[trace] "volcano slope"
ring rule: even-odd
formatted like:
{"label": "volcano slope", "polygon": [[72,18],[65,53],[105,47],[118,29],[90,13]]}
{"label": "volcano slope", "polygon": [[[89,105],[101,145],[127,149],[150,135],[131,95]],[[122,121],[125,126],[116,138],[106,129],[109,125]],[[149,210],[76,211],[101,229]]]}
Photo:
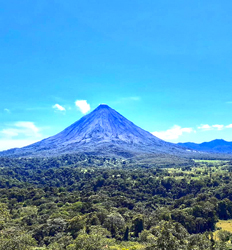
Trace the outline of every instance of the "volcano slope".
{"label": "volcano slope", "polygon": [[26,157],[55,156],[62,154],[68,154],[83,153],[97,155],[131,157],[142,155],[159,155],[188,156],[191,154],[189,151],[177,145],[161,140],[150,133],[142,129],[105,104],[101,104],[93,111],[68,127],[61,132],[55,135],[38,142],[22,148],[17,148],[0,152],[0,156]]}

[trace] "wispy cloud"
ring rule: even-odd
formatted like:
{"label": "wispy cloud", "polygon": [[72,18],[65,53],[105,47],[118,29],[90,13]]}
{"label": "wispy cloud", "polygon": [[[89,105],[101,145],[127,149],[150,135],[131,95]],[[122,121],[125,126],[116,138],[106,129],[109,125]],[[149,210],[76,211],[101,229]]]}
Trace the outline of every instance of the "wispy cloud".
{"label": "wispy cloud", "polygon": [[86,114],[89,110],[90,112],[90,105],[88,104],[86,100],[76,100],[75,104],[77,108],[82,112],[80,113]]}
{"label": "wispy cloud", "polygon": [[131,96],[127,97],[124,97],[120,98],[113,103],[118,103],[133,102],[137,102],[141,100],[141,97],[137,96]]}
{"label": "wispy cloud", "polygon": [[45,107],[39,106],[35,107],[28,107],[24,109],[27,111],[33,111],[31,112],[38,111],[45,111],[50,109],[50,107],[48,106],[43,106]]}
{"label": "wispy cloud", "polygon": [[198,129],[203,131],[212,130],[223,130],[224,128],[228,128],[228,127],[224,125],[214,124],[216,125],[202,124],[196,128],[198,128]]}
{"label": "wispy cloud", "polygon": [[166,140],[174,140],[178,139],[182,134],[183,136],[183,133],[190,133],[194,132],[193,128],[182,128],[182,127],[178,125],[174,125],[173,127],[165,131],[156,131],[151,133],[161,139]]}
{"label": "wispy cloud", "polygon": [[207,124],[202,124],[196,128],[200,129],[198,130],[212,130],[212,126],[211,126]]}
{"label": "wispy cloud", "polygon": [[196,128],[191,127],[185,128],[180,127],[182,126],[176,125],[175,125],[171,128],[164,131],[158,131],[152,132],[152,134],[164,140],[171,141],[176,140],[180,137],[185,133],[190,133],[194,132],[195,133],[199,132],[214,131],[220,131],[226,129],[230,129],[232,128],[232,124],[227,125],[217,124],[212,125],[206,124],[201,124],[201,125],[196,127]]}
{"label": "wispy cloud", "polygon": [[34,123],[35,122],[27,121],[19,121],[14,123],[7,127],[0,130],[0,150],[4,150],[6,149],[18,147],[22,147],[30,144],[42,139],[41,128],[37,127]]}
{"label": "wispy cloud", "polygon": [[58,104],[56,104],[51,107],[54,109],[60,111],[66,111],[66,109],[62,106]]}
{"label": "wispy cloud", "polygon": [[9,127],[1,130],[0,133],[1,136],[4,137],[14,137],[18,136],[31,137],[41,137],[40,130],[33,122],[27,121],[18,121],[20,122],[16,122]]}
{"label": "wispy cloud", "polygon": [[141,99],[141,97],[137,96],[133,96],[125,98],[127,100],[136,101],[140,101]]}
{"label": "wispy cloud", "polygon": [[10,109],[6,108],[5,107],[4,112],[9,113],[11,113]]}
{"label": "wispy cloud", "polygon": [[215,124],[217,125],[212,125],[212,127],[218,130],[220,130],[224,129],[224,125],[223,125]]}

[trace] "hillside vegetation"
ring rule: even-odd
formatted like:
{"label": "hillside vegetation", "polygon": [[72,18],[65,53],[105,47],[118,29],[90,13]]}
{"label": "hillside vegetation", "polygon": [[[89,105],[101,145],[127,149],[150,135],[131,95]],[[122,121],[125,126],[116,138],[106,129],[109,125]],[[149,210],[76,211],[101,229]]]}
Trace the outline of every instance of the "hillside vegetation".
{"label": "hillside vegetation", "polygon": [[[41,158],[21,159],[0,158],[0,250],[26,249],[81,250],[99,250],[104,249],[123,250],[182,249],[231,249],[231,233],[227,230],[220,229],[216,223],[220,220],[226,221],[232,218],[232,163],[228,161],[193,161],[186,164],[160,167],[143,165],[123,160],[82,155],[65,155],[61,157],[45,159]],[[214,233],[217,229],[220,234],[216,240]]]}

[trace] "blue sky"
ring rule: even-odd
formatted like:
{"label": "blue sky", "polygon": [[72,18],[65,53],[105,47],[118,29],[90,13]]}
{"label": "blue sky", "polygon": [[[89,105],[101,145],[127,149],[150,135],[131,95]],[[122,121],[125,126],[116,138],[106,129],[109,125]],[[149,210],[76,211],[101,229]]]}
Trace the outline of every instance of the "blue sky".
{"label": "blue sky", "polygon": [[154,133],[165,140],[173,142],[183,142],[187,141],[200,142],[221,138],[232,142],[232,48],[231,17],[232,2],[228,0],[222,1],[209,0],[203,1],[173,0],[153,1],[155,0],[113,1],[100,0],[76,1],[46,0],[24,1],[1,1],[0,19],[0,150],[24,145],[55,134],[97,107],[99,103],[106,103],[139,126],[146,130]]}

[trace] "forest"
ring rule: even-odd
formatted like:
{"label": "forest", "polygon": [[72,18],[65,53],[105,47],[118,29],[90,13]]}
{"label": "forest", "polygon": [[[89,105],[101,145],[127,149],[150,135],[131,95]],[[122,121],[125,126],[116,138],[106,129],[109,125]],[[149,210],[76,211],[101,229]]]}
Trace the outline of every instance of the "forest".
{"label": "forest", "polygon": [[138,164],[132,160],[82,155],[67,155],[51,158],[0,158],[0,250],[25,250],[29,249],[38,250],[101,250],[105,249],[116,250],[196,250],[200,249],[215,250],[232,249],[232,233],[218,226],[222,222],[229,222],[232,217],[232,162],[227,160],[191,160],[187,163],[179,164],[156,165]]}

